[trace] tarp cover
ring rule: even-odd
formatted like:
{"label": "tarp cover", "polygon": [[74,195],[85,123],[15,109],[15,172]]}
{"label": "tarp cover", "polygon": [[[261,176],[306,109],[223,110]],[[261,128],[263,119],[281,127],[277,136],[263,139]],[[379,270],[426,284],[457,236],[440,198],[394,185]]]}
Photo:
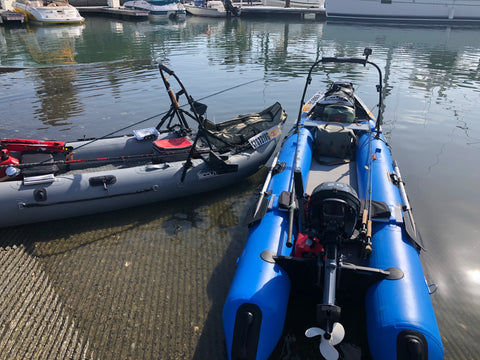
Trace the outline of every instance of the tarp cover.
{"label": "tarp cover", "polygon": [[208,139],[210,143],[220,150],[227,147],[247,145],[250,138],[265,130],[267,130],[285,121],[287,116],[280,103],[277,102],[259,113],[253,113],[244,115],[240,115],[231,120],[223,122],[219,124],[215,124],[207,120],[204,125],[206,130]]}

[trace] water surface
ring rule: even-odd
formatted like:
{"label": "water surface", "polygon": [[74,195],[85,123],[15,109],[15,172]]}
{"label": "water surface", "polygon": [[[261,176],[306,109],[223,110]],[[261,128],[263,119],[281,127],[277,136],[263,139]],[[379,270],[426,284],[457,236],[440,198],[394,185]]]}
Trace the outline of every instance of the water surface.
{"label": "water surface", "polygon": [[[417,224],[427,249],[422,258],[428,282],[439,286],[432,298],[448,359],[475,359],[480,352],[478,324],[480,320],[479,206],[480,106],[480,39],[476,28],[368,26],[288,20],[226,20],[189,18],[183,23],[136,22],[90,17],[82,27],[0,28],[0,66],[28,68],[0,75],[0,136],[64,140],[103,135],[141,121],[136,127],[152,126],[168,107],[168,99],[153,60],[160,59],[180,76],[190,94],[209,105],[207,116],[216,121],[259,110],[279,100],[289,115],[287,128],[295,121],[308,67],[320,56],[359,56],[367,45],[373,49],[372,59],[384,70],[384,131],[404,177]],[[258,174],[237,187],[182,200],[90,217],[0,230],[0,236],[4,245],[21,244],[40,263],[80,333],[98,358],[217,359],[224,357],[221,309],[248,231],[241,222],[265,173]],[[357,66],[335,65],[327,77],[315,77],[310,90],[324,89],[327,80],[349,79],[369,106],[376,106],[376,73]]]}

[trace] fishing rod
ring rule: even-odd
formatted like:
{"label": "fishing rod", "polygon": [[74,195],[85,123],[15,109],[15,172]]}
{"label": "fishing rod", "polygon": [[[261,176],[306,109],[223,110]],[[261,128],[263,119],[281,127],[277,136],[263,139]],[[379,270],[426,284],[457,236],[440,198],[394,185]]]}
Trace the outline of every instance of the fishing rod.
{"label": "fishing rod", "polygon": [[138,155],[132,155],[113,157],[103,157],[92,159],[61,160],[52,161],[49,159],[41,162],[25,163],[16,164],[0,165],[0,169],[5,168],[14,167],[20,169],[32,167],[42,166],[63,165],[67,165],[83,163],[102,162],[118,162],[136,160],[144,158],[154,158],[160,156],[157,154],[142,154]]}
{"label": "fishing rod", "polygon": [[5,169],[6,175],[0,179],[0,183],[6,180],[13,179],[20,175],[23,169],[35,167],[50,166],[57,165],[64,165],[68,166],[74,164],[78,164],[99,163],[106,162],[111,163],[132,161],[142,159],[152,159],[159,158],[159,155],[155,154],[143,154],[139,155],[122,156],[114,157],[104,157],[93,159],[62,160],[52,161],[49,159],[44,161],[31,163],[0,165],[0,169]]}
{"label": "fishing rod", "polygon": [[[308,73],[306,82],[303,91],[296,123],[295,124],[294,130],[289,136],[297,136],[297,141],[294,158],[292,178],[291,182],[290,201],[288,209],[289,209],[289,216],[288,229],[286,245],[290,249],[293,245],[293,228],[294,214],[296,210],[296,190],[301,190],[301,196],[303,196],[303,181],[301,178],[301,174],[297,169],[298,147],[300,136],[300,128],[302,117],[302,112],[305,101],[305,98],[308,87],[311,83],[312,79],[311,73],[312,74],[314,68],[318,65],[321,60],[314,63],[310,68]],[[295,175],[297,173],[300,175]]]}
{"label": "fishing rod", "polygon": [[365,195],[366,195],[366,199],[364,207],[362,214],[362,222],[360,230],[360,238],[363,242],[362,255],[366,259],[370,256],[373,250],[371,241],[372,233],[372,206],[373,184],[373,178],[372,174],[373,170],[373,161],[376,160],[376,155],[371,153],[372,145],[372,139],[369,135],[369,149],[368,154],[371,154],[368,162],[365,166],[367,173],[367,181]]}

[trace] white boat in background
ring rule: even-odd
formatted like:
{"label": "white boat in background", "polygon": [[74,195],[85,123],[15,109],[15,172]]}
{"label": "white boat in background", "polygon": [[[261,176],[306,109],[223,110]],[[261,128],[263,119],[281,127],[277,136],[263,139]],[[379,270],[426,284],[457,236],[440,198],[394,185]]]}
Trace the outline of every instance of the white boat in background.
{"label": "white boat in background", "polygon": [[14,11],[24,14],[27,22],[32,22],[44,25],[69,24],[81,24],[85,22],[85,19],[81,16],[76,8],[72,6],[65,0],[49,0],[45,1],[37,0],[15,0],[12,4]]}
{"label": "white boat in background", "polygon": [[346,20],[367,21],[410,22],[425,23],[468,24],[480,22],[480,1],[476,0],[437,0],[433,1],[429,0],[325,0],[325,4],[327,20],[333,20],[337,19]]}
{"label": "white boat in background", "polygon": [[184,6],[177,0],[135,0],[131,1],[126,1],[123,6],[128,9],[145,10],[149,12],[149,18],[152,20],[164,20],[168,19],[173,20],[185,20],[186,14]]}
{"label": "white boat in background", "polygon": [[239,16],[240,12],[240,9],[236,7],[229,1],[226,2],[226,7],[223,1],[217,0],[206,1],[202,0],[196,0],[189,3],[185,3],[184,6],[187,12],[192,15],[206,17],[210,17],[221,18],[229,16]]}

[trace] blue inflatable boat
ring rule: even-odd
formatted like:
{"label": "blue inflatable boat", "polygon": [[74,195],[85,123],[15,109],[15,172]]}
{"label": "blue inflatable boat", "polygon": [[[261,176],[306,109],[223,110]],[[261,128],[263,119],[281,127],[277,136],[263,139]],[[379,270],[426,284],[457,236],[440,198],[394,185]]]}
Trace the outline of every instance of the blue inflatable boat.
{"label": "blue inflatable boat", "polygon": [[[419,256],[422,249],[400,173],[381,130],[382,72],[376,64],[368,60],[371,50],[366,48],[363,58],[323,58],[311,66],[303,93],[297,122],[285,139],[280,152],[275,158],[258,200],[249,217],[250,234],[245,248],[238,261],[236,273],[224,306],[223,321],[228,359],[269,359],[282,336],[288,309],[294,305],[311,311],[305,320],[305,339],[319,346],[321,355],[326,359],[349,358],[342,347],[348,340],[361,349],[357,358],[391,359],[443,359],[443,347],[430,297],[431,292],[424,276]],[[333,82],[325,92],[319,92],[305,103],[305,97],[314,69],[326,63],[342,63],[357,64],[377,70],[379,75],[378,94],[378,115],[376,119],[355,92],[350,82]],[[352,305],[360,320],[351,321]],[[351,337],[351,333],[359,333],[360,337]]]}

